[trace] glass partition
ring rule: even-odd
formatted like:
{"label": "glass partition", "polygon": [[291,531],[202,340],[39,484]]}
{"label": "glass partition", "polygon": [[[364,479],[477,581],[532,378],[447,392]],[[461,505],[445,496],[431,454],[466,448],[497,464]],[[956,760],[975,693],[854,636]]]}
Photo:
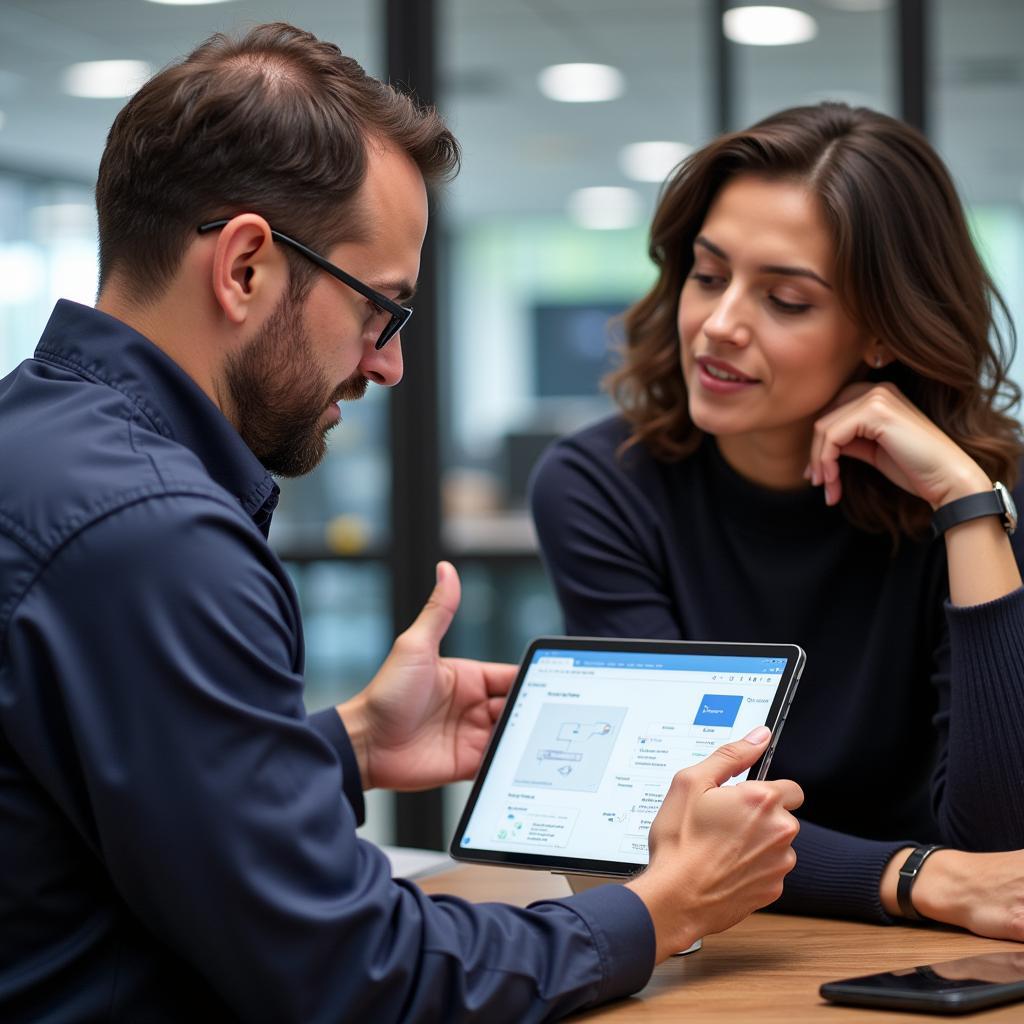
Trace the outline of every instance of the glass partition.
{"label": "glass partition", "polygon": [[[646,253],[647,228],[660,182],[689,149],[709,138],[708,4],[641,0],[627,6],[610,0],[512,5],[494,0],[447,0],[442,34],[443,107],[464,148],[463,170],[445,198],[448,223],[444,368],[444,541],[453,557],[534,552],[535,544],[525,508],[528,479],[537,456],[553,438],[613,411],[599,381],[614,362],[615,317],[646,291],[654,275]],[[516,614],[505,600],[495,614]]]}
{"label": "glass partition", "polygon": [[734,92],[732,129],[739,129],[784,108],[832,99],[870,107],[892,115],[898,115],[896,37],[896,0],[804,0],[769,10],[736,3],[726,12],[724,26],[730,45]]}
{"label": "glass partition", "polygon": [[[1012,0],[979,0],[967,5],[954,0],[934,0],[934,87],[931,118],[933,140],[951,170],[968,211],[976,241],[990,272],[1008,305],[1018,332],[1024,331],[1024,5]],[[1024,386],[1024,356],[1019,347],[1012,374]]]}

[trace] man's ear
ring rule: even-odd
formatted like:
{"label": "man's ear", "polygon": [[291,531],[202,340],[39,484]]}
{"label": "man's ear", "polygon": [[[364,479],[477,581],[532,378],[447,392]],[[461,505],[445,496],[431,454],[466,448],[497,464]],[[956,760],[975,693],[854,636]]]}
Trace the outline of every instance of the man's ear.
{"label": "man's ear", "polygon": [[254,316],[262,318],[276,308],[287,287],[289,270],[286,256],[273,243],[270,226],[264,218],[256,214],[246,213],[233,218],[218,232],[210,271],[212,292],[229,323],[241,325]]}

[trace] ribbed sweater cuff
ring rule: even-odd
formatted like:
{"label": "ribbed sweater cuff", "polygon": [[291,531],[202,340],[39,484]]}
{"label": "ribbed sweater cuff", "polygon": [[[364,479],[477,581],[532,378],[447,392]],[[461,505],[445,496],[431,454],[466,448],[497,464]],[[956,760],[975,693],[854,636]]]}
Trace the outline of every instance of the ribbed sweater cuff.
{"label": "ribbed sweater cuff", "polygon": [[783,896],[768,909],[776,912],[855,919],[891,925],[894,921],[883,909],[880,897],[881,877],[888,862],[899,849],[917,845],[916,840],[878,841],[846,835],[804,821],[794,845],[798,864],[786,879]]}

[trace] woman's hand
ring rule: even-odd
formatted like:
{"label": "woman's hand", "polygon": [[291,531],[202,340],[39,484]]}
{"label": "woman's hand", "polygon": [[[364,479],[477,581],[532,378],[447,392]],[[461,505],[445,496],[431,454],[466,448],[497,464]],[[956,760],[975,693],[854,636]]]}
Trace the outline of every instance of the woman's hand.
{"label": "woman's hand", "polygon": [[815,486],[824,484],[826,504],[835,505],[841,499],[842,491],[839,460],[841,456],[856,458],[873,466],[895,484],[926,501],[935,509],[959,497],[991,489],[991,482],[978,464],[906,398],[895,385],[887,382],[875,384],[861,382],[845,387],[815,424],[807,475]]}
{"label": "woman's hand", "polygon": [[[933,920],[957,926],[986,937],[1024,942],[1024,850],[994,853],[973,853],[943,848],[932,853],[922,867],[912,890],[913,904],[918,913]],[[887,911],[895,916],[899,915],[895,892],[898,872],[909,850],[897,852],[887,867],[882,880],[882,901]]]}
{"label": "woman's hand", "polygon": [[[873,384],[862,382],[845,387],[815,424],[810,459],[805,473],[815,486],[824,484],[826,504],[835,505],[842,497],[839,460],[843,455],[869,463],[896,485],[928,502],[934,510],[961,497],[990,490],[993,485],[980,466],[890,383]],[[958,524],[945,532],[951,603],[958,606],[978,605],[1003,597],[1021,586],[1021,576],[1005,530],[997,517],[987,516]]]}

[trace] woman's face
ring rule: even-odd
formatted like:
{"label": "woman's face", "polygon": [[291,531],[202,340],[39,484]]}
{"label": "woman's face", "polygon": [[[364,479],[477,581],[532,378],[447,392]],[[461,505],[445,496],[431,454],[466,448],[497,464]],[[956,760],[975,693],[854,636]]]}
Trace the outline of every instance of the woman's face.
{"label": "woman's face", "polygon": [[712,203],[694,245],[694,264],[680,294],[678,313],[681,359],[692,420],[699,428],[720,438],[744,438],[762,444],[774,436],[786,446],[806,447],[816,415],[856,373],[867,357],[869,338],[845,313],[833,288],[833,246],[815,198],[800,185],[742,175],[726,184]]}

